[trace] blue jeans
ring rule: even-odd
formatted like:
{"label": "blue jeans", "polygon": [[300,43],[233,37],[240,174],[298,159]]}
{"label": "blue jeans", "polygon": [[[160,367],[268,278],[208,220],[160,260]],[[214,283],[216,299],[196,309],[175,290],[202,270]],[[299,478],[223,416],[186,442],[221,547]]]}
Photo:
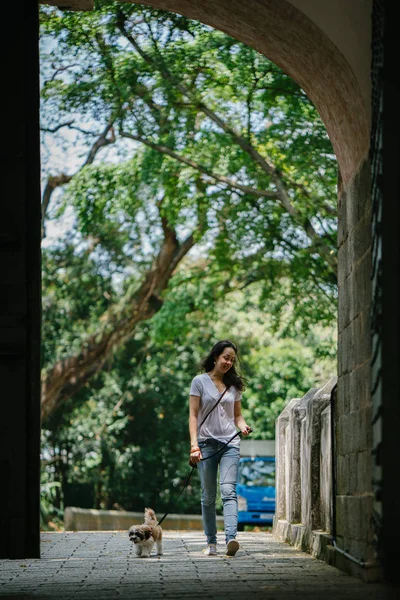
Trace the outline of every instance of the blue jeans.
{"label": "blue jeans", "polygon": [[[239,447],[229,445],[210,459],[199,462],[198,469],[200,477],[202,494],[201,504],[204,529],[208,544],[217,544],[216,507],[217,477],[218,465],[220,469],[220,489],[223,506],[225,537],[226,543],[231,539],[235,538],[237,532],[238,510],[236,487],[237,482],[240,452]],[[225,443],[212,439],[208,439],[199,443],[203,459],[213,454],[223,447]]]}

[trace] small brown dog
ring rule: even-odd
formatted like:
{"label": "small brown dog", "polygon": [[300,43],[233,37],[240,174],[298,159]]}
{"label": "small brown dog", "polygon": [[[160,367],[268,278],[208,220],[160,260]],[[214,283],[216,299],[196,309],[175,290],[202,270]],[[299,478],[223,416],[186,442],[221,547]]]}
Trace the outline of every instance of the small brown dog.
{"label": "small brown dog", "polygon": [[159,525],[154,510],[150,508],[145,508],[144,517],[144,523],[140,525],[132,525],[129,530],[129,539],[135,544],[136,556],[145,558],[149,558],[153,547],[156,543],[157,555],[162,555],[162,529]]}

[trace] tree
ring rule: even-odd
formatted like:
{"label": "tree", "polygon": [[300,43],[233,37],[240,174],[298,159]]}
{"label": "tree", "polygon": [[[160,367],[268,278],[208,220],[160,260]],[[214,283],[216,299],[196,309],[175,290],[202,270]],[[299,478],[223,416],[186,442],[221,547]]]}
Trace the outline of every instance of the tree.
{"label": "tree", "polygon": [[[331,328],[316,326],[305,336],[282,339],[281,331],[272,335],[270,319],[258,306],[259,285],[253,286],[250,298],[248,290],[232,292],[229,303],[214,303],[211,319],[206,294],[198,304],[197,311],[177,310],[183,298],[194,296],[201,299],[203,282],[198,280],[198,294],[193,288],[193,283],[186,280],[180,286],[171,289],[161,309],[151,322],[143,322],[138,327],[136,335],[117,351],[113,361],[104,368],[89,388],[82,389],[76,397],[65,401],[64,410],[53,413],[48,419],[43,441],[43,449],[48,458],[46,483],[49,487],[55,482],[63,490],[67,503],[69,488],[73,485],[79,492],[74,505],[110,509],[121,507],[127,510],[142,511],[145,506],[152,506],[160,517],[165,512],[198,513],[200,506],[200,489],[197,472],[193,476],[187,491],[178,499],[190,470],[187,463],[189,442],[188,421],[188,402],[190,381],[199,370],[199,363],[216,339],[231,337],[237,342],[241,356],[239,368],[247,381],[242,403],[246,419],[253,429],[252,439],[273,439],[275,434],[275,419],[291,398],[302,396],[309,389],[323,384],[335,371],[335,336]],[[88,488],[94,505],[87,503]]]}
{"label": "tree", "polygon": [[[232,287],[264,282],[262,299],[275,304],[277,316],[292,296],[309,299],[298,303],[295,318],[329,320],[335,313],[336,281],[336,206],[335,191],[336,163],[329,140],[314,107],[301,89],[263,56],[226,35],[184,18],[138,6],[98,1],[94,12],[83,15],[46,8],[42,10],[42,36],[54,43],[48,56],[43,52],[43,131],[45,136],[59,136],[64,130],[75,133],[74,143],[86,152],[79,167],[71,172],[48,173],[43,195],[43,233],[47,214],[73,205],[79,242],[97,265],[107,270],[118,294],[110,294],[112,301],[78,333],[72,348],[64,349],[46,363],[43,377],[42,416],[45,421],[62,402],[79,393],[91,378],[99,373],[111,355],[131,338],[139,325],[159,312],[172,277],[177,286],[182,278],[181,265],[190,264],[191,271],[183,277],[203,277],[205,273],[219,281],[219,291],[210,290],[211,297],[219,297]],[[54,192],[63,188],[64,192],[52,208]],[[116,150],[107,160],[100,158],[110,147]]]}

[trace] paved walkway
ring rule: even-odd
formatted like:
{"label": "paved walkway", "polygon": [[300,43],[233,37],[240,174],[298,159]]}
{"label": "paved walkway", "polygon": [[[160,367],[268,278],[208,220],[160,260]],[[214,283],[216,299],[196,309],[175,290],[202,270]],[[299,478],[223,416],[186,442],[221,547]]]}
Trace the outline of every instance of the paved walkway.
{"label": "paved walkway", "polygon": [[42,560],[0,560],[0,597],[17,599],[92,600],[162,600],[240,600],[245,598],[275,600],[298,598],[302,600],[346,599],[357,600],[380,600],[397,597],[377,584],[366,584],[284,543],[278,541],[269,533],[240,533],[238,538],[242,546],[235,557],[226,557],[223,553],[224,547],[222,533],[218,540],[221,554],[216,557],[206,557],[202,552],[204,541],[202,532],[176,531],[164,531],[164,556],[138,560],[126,532],[74,532],[42,534]]}

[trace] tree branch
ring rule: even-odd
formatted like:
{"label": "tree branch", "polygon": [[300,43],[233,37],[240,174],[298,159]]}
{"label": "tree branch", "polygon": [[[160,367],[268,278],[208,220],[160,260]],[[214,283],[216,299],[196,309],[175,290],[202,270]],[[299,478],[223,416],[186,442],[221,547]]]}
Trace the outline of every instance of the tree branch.
{"label": "tree branch", "polygon": [[276,187],[278,200],[286,211],[297,224],[301,226],[323,256],[331,268],[336,272],[337,266],[337,259],[330,252],[330,248],[324,246],[324,242],[313,227],[309,219],[305,218],[293,205],[283,180],[279,171],[274,164],[264,157],[253,147],[251,143],[238,133],[208,106],[174,76],[168,70],[159,52],[157,62],[148,53],[143,50],[134,37],[127,31],[124,14],[121,10],[118,14],[117,23],[121,32],[147,64],[160,73],[163,78],[169,82],[207,116],[235,142],[245,153],[249,155],[270,178]]}
{"label": "tree branch", "polygon": [[88,135],[97,136],[102,135],[95,132],[92,132],[73,125],[74,121],[75,120],[71,120],[64,123],[62,123],[54,127],[55,128],[40,127],[40,130],[44,132],[53,133],[57,132],[59,130],[64,127],[78,131],[86,135]]}
{"label": "tree branch", "polygon": [[[78,63],[73,63],[73,64],[62,66],[55,70],[50,80],[50,81],[54,81],[58,74],[63,72],[71,68],[78,67],[82,66]],[[52,67],[54,67],[54,63],[53,62]]]}
{"label": "tree branch", "polygon": [[[115,142],[116,140],[113,126],[115,118],[113,118],[107,124],[105,128],[91,147],[83,164],[74,174],[70,175],[63,173],[56,176],[49,176],[49,177],[45,186],[42,199],[42,238],[45,238],[45,221],[48,208],[52,195],[55,189],[68,183],[86,166],[92,164],[99,150],[103,147]],[[110,133],[109,137],[106,136]]]}
{"label": "tree branch", "polygon": [[62,123],[61,123],[53,128],[40,127],[40,130],[45,132],[54,133],[64,127],[70,127],[74,122],[74,120],[73,120]]}
{"label": "tree branch", "polygon": [[79,353],[59,361],[44,373],[42,379],[42,420],[48,419],[64,400],[74,395],[85,385],[88,380],[99,372],[112,352],[126,341],[134,332],[137,324],[152,317],[162,306],[163,302],[161,295],[168,283],[173,271],[194,244],[194,237],[192,233],[181,245],[177,240],[174,230],[170,227],[152,267],[145,276],[139,288],[124,299],[122,303],[107,310],[99,320],[102,324],[102,328],[83,340]]}
{"label": "tree branch", "polygon": [[208,168],[175,152],[169,148],[160,144],[157,144],[145,138],[124,131],[120,131],[121,136],[141,143],[186,165],[193,168],[193,169],[206,175],[211,179],[225,184],[229,187],[258,197],[264,197],[274,199],[278,198],[276,192],[262,190],[241,184],[227,177],[215,173]]}

